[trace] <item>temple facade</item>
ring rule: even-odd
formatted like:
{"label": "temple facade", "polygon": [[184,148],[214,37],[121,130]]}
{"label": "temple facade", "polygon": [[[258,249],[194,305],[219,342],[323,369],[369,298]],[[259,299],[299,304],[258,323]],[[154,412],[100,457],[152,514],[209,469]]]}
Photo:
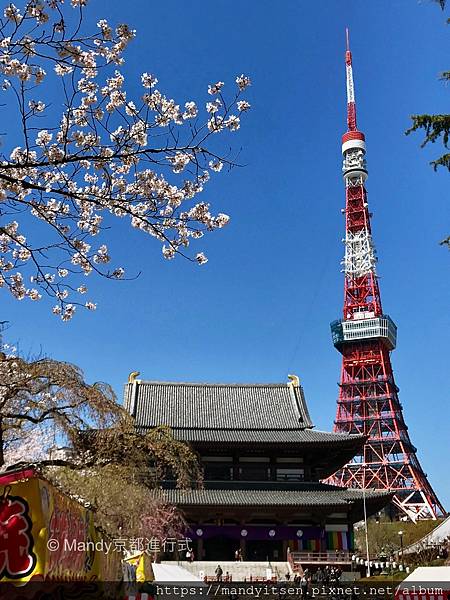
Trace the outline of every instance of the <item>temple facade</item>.
{"label": "temple facade", "polygon": [[200,560],[233,560],[236,550],[240,549],[244,560],[286,560],[287,552],[351,552],[353,548],[353,523],[362,519],[364,496],[368,515],[375,513],[388,503],[391,497],[388,493],[341,488],[321,482],[350,460],[363,446],[366,436],[325,432],[314,429],[298,378],[291,375],[289,383],[269,384],[207,384],[143,381],[133,373],[125,387],[125,407],[134,416],[137,426],[143,430],[163,425],[171,428],[176,439],[189,443],[198,454],[204,469],[204,483],[187,490],[176,489],[175,482],[169,479],[163,482],[161,493],[164,499],[182,510],[188,523],[196,557]]}

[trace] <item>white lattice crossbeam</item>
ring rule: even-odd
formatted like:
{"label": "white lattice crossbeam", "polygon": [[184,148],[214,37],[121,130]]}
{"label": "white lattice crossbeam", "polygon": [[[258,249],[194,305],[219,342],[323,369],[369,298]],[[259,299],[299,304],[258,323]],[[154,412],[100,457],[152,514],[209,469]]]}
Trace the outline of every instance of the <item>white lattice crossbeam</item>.
{"label": "white lattice crossbeam", "polygon": [[361,277],[371,272],[376,274],[375,267],[377,260],[373,243],[372,238],[367,230],[364,229],[353,233],[347,230],[345,242],[345,247],[344,270],[347,276],[354,277]]}

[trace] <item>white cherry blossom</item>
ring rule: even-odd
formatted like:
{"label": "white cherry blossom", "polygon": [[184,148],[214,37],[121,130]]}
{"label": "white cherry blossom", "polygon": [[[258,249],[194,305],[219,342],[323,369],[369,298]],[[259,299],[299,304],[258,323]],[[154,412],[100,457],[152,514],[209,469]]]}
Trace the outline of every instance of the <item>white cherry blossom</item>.
{"label": "white cherry blossom", "polygon": [[217,82],[217,83],[209,85],[208,89],[208,93],[211,95],[213,95],[218,94],[224,85],[224,82],[220,81]]}
{"label": "white cherry blossom", "polygon": [[209,166],[211,169],[212,170],[216,172],[220,172],[222,170],[223,166],[223,162],[219,160],[212,160],[210,161],[209,162]]}
{"label": "white cherry blossom", "polygon": [[240,127],[240,118],[235,115],[231,115],[224,121],[224,125],[231,131],[235,131],[239,129]]}
{"label": "white cherry blossom", "polygon": [[150,88],[154,86],[158,83],[158,79],[153,75],[148,73],[143,73],[141,77],[141,81],[144,88]]}
{"label": "white cherry blossom", "polygon": [[196,102],[191,101],[185,103],[185,111],[183,114],[183,119],[187,119],[194,118],[198,115],[198,109],[195,103]]}
{"label": "white cherry blossom", "polygon": [[243,74],[242,74],[236,78],[236,82],[238,86],[241,91],[245,90],[247,87],[251,85],[251,81],[249,77]]}
{"label": "white cherry blossom", "polygon": [[201,265],[206,263],[208,260],[204,253],[200,252],[201,253],[197,253],[196,258],[197,262]]}
{"label": "white cherry blossom", "polygon": [[240,112],[244,112],[248,111],[251,107],[250,103],[244,100],[239,100],[237,103],[237,107]]}
{"label": "white cherry blossom", "polygon": [[213,114],[219,111],[220,108],[222,104],[220,100],[216,99],[215,101],[209,102],[206,105],[206,109],[208,113]]}

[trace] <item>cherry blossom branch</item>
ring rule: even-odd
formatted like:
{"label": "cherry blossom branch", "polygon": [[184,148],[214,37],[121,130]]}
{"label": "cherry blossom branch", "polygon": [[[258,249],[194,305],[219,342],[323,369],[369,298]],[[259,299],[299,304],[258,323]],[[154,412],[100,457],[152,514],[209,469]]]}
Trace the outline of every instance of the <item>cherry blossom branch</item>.
{"label": "cherry blossom branch", "polygon": [[[87,0],[71,0],[71,7],[66,7],[61,0],[49,0],[47,4],[31,1],[21,10],[12,4],[7,5],[0,23],[0,72],[5,78],[2,87],[7,108],[11,111],[10,89],[15,98],[23,135],[23,147],[19,146],[5,134],[4,152],[0,160],[0,287],[8,288],[15,298],[41,299],[42,291],[58,300],[52,311],[68,321],[82,304],[76,295],[87,293],[86,285],[77,285],[77,278],[94,273],[106,278],[121,279],[125,273],[122,267],[104,268],[111,260],[107,245],[96,243],[96,237],[107,236],[117,219],[128,217],[132,226],[160,241],[164,258],[171,259],[178,254],[200,264],[208,261],[203,252],[189,253],[190,243],[227,224],[230,218],[221,212],[214,217],[207,202],[196,200],[212,175],[238,165],[230,150],[226,157],[218,149],[215,135],[238,131],[242,116],[251,106],[241,95],[251,83],[244,74],[236,78],[237,90],[227,103],[221,80],[209,86],[204,118],[195,102],[187,101],[183,107],[157,89],[158,79],[145,72],[140,77],[144,91],[138,99],[130,99],[120,67],[124,62],[124,52],[136,33],[123,23],[112,28],[104,18],[99,21],[95,32],[85,32],[83,17]],[[23,232],[19,221],[4,222],[10,214],[32,216],[37,220],[30,230],[33,238],[40,230],[38,223],[47,228],[46,243],[35,244]],[[51,79],[60,84],[62,103],[56,95],[52,105],[65,107],[60,115],[37,96],[42,82]],[[83,305],[92,310],[96,305],[90,300]],[[28,277],[35,287],[28,287],[25,282]]]}

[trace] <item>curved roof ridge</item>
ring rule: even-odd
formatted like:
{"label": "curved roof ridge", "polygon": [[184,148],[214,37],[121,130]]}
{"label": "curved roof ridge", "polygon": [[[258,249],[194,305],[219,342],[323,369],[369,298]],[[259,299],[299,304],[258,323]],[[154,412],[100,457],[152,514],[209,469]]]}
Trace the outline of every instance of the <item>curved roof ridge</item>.
{"label": "curved roof ridge", "polygon": [[[174,426],[168,425],[171,429],[178,430],[196,430],[219,431],[237,431],[235,432],[244,431],[268,432],[277,431],[287,432],[296,431],[303,431],[306,429],[314,429],[310,426],[307,427],[303,426],[286,427],[282,426],[276,427],[260,427],[256,426],[251,428],[247,427],[233,426],[208,426],[210,425],[202,426],[192,426],[176,425]],[[328,432],[319,432],[323,434]]]}
{"label": "curved roof ridge", "polygon": [[197,382],[175,381],[147,380],[139,379],[136,382],[141,385],[149,384],[158,385],[176,386],[199,387],[250,387],[248,388],[257,387],[280,387],[284,388],[291,384],[288,382],[276,382],[278,383],[270,382],[264,383],[228,382]]}

